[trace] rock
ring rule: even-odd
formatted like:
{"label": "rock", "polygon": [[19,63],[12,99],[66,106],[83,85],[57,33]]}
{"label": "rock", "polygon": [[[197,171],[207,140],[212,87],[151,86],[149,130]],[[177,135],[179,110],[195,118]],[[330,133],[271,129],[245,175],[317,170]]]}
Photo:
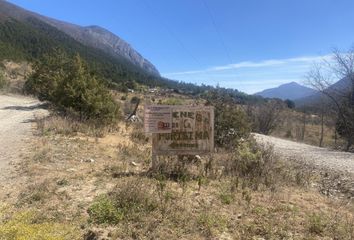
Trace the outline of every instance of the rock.
{"label": "rock", "polygon": [[131,165],[136,166],[140,165],[138,164],[133,161],[132,160]]}
{"label": "rock", "polygon": [[96,162],[95,161],[94,159],[90,158],[88,159],[82,159],[81,162],[92,163]]}

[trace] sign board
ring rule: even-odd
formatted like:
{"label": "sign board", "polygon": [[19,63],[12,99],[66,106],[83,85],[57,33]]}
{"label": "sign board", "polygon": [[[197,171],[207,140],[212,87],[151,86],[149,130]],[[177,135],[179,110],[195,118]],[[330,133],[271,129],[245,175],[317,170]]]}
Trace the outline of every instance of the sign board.
{"label": "sign board", "polygon": [[149,111],[155,107],[161,107],[161,110],[166,114],[165,119],[167,123],[167,108],[170,108],[171,129],[168,131],[159,131],[157,127],[157,131],[152,131],[152,151],[153,155],[194,155],[212,152],[214,148],[214,107],[196,106],[162,106],[156,105],[158,106],[147,106],[145,112],[145,124],[144,122],[146,133],[150,130],[155,130],[158,125],[162,118],[154,117],[149,117]]}
{"label": "sign board", "polygon": [[172,115],[170,106],[156,105],[152,106],[145,106],[144,113],[144,126],[145,132],[150,133],[170,133],[172,130]]}

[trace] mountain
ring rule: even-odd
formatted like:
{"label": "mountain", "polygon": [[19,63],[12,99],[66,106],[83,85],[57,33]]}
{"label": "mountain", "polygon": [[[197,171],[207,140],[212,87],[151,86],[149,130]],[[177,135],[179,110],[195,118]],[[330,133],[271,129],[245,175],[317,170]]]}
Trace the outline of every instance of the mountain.
{"label": "mountain", "polygon": [[119,91],[128,91],[129,88],[134,88],[135,83],[149,87],[160,87],[163,89],[172,89],[176,92],[197,96],[204,97],[209,94],[226,95],[231,98],[236,102],[241,104],[258,102],[263,101],[262,97],[244,94],[235,89],[215,88],[211,86],[203,85],[197,85],[168,79],[161,77],[155,67],[137,52],[127,43],[107,30],[97,26],[82,27],[77,25],[60,21],[31,12],[3,0],[0,0],[0,68],[3,60],[11,60],[14,62],[25,62],[30,63],[43,61],[45,55],[52,55],[57,51],[70,57],[79,54],[89,66],[90,71],[106,81],[108,86]]}
{"label": "mountain", "polygon": [[270,88],[254,94],[255,95],[261,96],[267,98],[278,98],[284,100],[288,99],[290,100],[294,100],[306,97],[316,93],[316,91],[315,90],[301,85],[295,82],[289,82],[291,83],[284,84],[279,86],[275,88]]}
{"label": "mountain", "polygon": [[[53,27],[69,36],[86,47],[98,49],[115,58],[119,61],[123,60],[133,65],[142,71],[155,76],[161,76],[154,65],[144,58],[126,42],[117,36],[105,29],[97,26],[82,27],[77,25],[57,20],[34,13],[26,10],[8,2],[3,0],[0,0],[0,22],[9,24],[9,21],[16,21],[36,28],[36,30],[44,30],[42,29],[38,29],[39,25],[43,25],[46,24]],[[32,26],[35,21],[37,26]]]}
{"label": "mountain", "polygon": [[125,58],[137,66],[154,75],[160,76],[159,72],[154,65],[144,58],[126,42],[114,34],[107,30],[98,26],[91,26],[83,27],[59,21],[45,17],[41,17],[41,20],[49,24],[66,33],[73,38],[83,44],[92,47],[100,49],[114,56],[123,57]]}
{"label": "mountain", "polygon": [[[313,94],[305,97],[296,99],[295,103],[297,107],[314,107],[319,104],[323,101],[331,102],[331,100],[319,92],[317,92]],[[325,90],[330,93],[331,91],[333,96],[337,96],[339,94],[345,93],[347,89],[350,89],[351,87],[350,79],[348,78],[344,78],[334,83]]]}

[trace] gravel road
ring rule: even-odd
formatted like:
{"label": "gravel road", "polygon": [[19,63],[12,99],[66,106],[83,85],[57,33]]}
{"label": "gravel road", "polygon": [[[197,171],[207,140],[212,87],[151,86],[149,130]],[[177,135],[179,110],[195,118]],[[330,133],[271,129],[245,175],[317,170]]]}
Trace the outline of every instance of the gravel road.
{"label": "gravel road", "polygon": [[274,145],[274,149],[277,154],[289,160],[296,159],[302,161],[320,168],[325,168],[333,170],[347,173],[354,174],[354,153],[341,152],[337,151],[333,151],[328,149],[295,142],[258,134],[254,134],[257,142],[262,143]]}
{"label": "gravel road", "polygon": [[36,116],[43,116],[49,113],[42,108],[42,104],[37,100],[27,97],[15,95],[0,95],[0,179],[8,173],[9,169],[9,163],[15,162],[19,159],[21,154],[29,145],[32,134],[32,123]]}

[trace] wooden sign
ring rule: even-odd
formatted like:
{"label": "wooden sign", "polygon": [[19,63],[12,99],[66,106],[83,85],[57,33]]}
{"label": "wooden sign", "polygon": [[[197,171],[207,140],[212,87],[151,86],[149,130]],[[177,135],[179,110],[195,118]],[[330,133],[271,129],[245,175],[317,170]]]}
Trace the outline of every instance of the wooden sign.
{"label": "wooden sign", "polygon": [[[171,130],[168,132],[156,132],[152,134],[152,155],[192,155],[208,153],[213,151],[214,147],[214,107],[196,106],[176,106],[168,106],[171,111]],[[152,108],[156,106],[148,106]],[[146,123],[146,127],[150,124]],[[156,123],[151,125],[156,126]]]}

